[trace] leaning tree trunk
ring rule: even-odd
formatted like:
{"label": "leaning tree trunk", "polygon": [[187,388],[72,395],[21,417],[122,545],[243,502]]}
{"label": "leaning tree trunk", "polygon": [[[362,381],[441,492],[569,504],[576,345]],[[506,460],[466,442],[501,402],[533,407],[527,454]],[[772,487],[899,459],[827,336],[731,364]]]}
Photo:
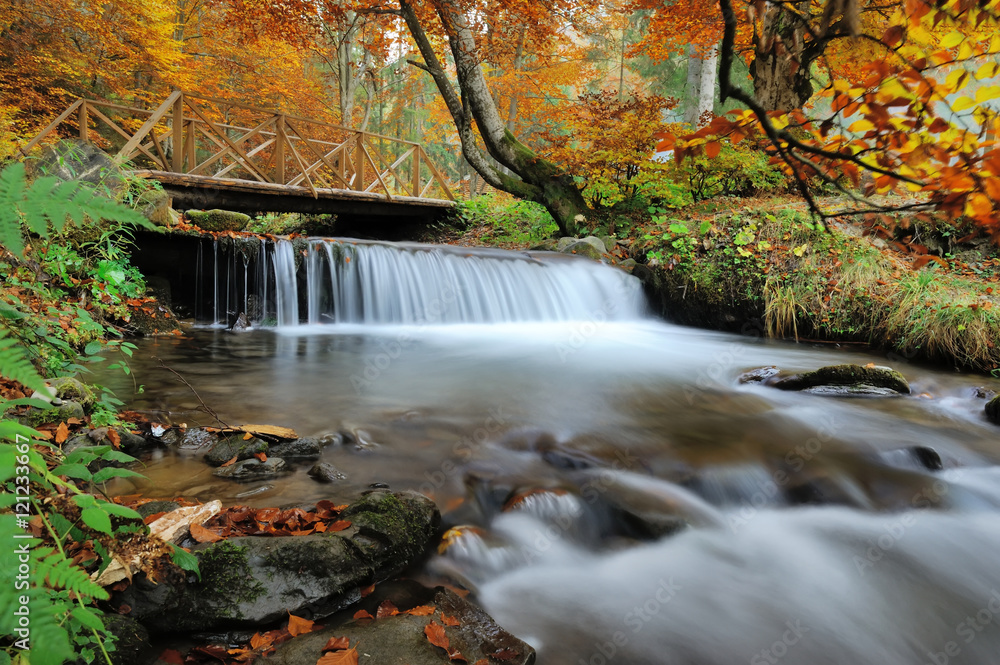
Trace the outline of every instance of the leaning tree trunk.
{"label": "leaning tree trunk", "polygon": [[[446,32],[455,63],[460,96],[450,81],[413,8],[407,0],[400,0],[401,13],[424,59],[423,63],[409,62],[431,74],[454,120],[466,161],[493,187],[541,204],[550,212],[564,235],[576,235],[578,231],[577,217],[586,214],[588,209],[582,195],[569,174],[555,164],[540,157],[516,138],[507,128],[507,124],[501,117],[480,65],[473,33],[462,10],[450,0],[439,0],[435,6]],[[481,139],[490,157],[514,175],[508,175],[491,163],[481,151],[476,139]]]}
{"label": "leaning tree trunk", "polygon": [[[776,5],[767,9],[761,27],[761,34],[757,36],[754,62],[751,70],[754,86],[754,97],[768,111],[788,111],[802,107],[813,94],[810,76],[811,63],[816,57],[809,48],[803,48],[805,26],[800,18],[780,5]],[[808,13],[808,2],[804,9]]]}
{"label": "leaning tree trunk", "polygon": [[715,104],[718,58],[718,50],[713,46],[701,62],[701,66],[698,99],[698,115],[696,122],[699,126],[713,113]]}
{"label": "leaning tree trunk", "polygon": [[688,59],[688,66],[685,91],[685,106],[684,121],[693,126],[697,126],[699,114],[698,106],[699,86],[701,78],[701,69],[702,61],[693,45],[689,45],[687,49]]}

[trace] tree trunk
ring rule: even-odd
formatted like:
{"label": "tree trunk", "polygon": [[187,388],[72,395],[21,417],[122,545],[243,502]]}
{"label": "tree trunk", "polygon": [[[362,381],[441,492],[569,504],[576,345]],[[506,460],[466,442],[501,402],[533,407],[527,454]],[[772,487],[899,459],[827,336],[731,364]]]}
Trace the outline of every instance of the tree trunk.
{"label": "tree trunk", "polygon": [[698,100],[698,115],[696,123],[700,126],[704,121],[714,110],[717,75],[718,51],[714,46],[701,63],[701,67]]}
{"label": "tree trunk", "polygon": [[[461,97],[453,86],[408,0],[400,0],[401,13],[424,59],[424,63],[410,62],[431,74],[454,120],[466,159],[488,184],[519,197],[541,203],[550,213],[564,235],[577,235],[578,229],[577,216],[586,214],[588,209],[580,192],[570,176],[556,165],[540,157],[516,138],[508,129],[489,90],[478,56],[474,36],[464,13],[450,0],[439,0],[435,6],[446,32],[455,64]],[[515,175],[508,175],[490,163],[477,144],[477,139],[481,139],[489,155]]]}
{"label": "tree trunk", "polygon": [[701,78],[701,68],[702,62],[696,53],[694,47],[689,45],[687,50],[688,54],[688,67],[685,91],[685,104],[684,121],[692,126],[696,126],[699,113],[698,108],[699,90],[699,86]]}
{"label": "tree trunk", "polygon": [[[755,51],[755,58],[751,71],[754,83],[754,96],[767,111],[788,111],[801,108],[812,95],[812,84],[809,76],[812,62],[820,51],[803,48],[804,26],[796,15],[777,4],[767,9],[757,41]],[[807,16],[809,7],[808,2],[802,2],[800,8]]]}

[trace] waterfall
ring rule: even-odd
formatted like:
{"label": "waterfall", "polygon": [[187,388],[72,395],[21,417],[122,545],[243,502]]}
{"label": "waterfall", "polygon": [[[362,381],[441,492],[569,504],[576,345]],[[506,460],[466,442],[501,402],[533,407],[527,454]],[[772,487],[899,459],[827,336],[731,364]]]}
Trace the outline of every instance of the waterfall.
{"label": "waterfall", "polygon": [[307,324],[437,325],[441,324],[578,321],[617,321],[644,318],[645,302],[639,282],[621,270],[581,258],[551,253],[395,243],[367,242],[317,238],[264,242],[252,252],[243,251],[244,270],[239,271],[233,247],[231,261],[215,259],[213,323],[220,323],[239,314],[220,301],[222,284],[234,286],[234,294],[253,293],[253,297],[233,298],[233,303],[255,303],[248,315],[257,323],[291,326]]}

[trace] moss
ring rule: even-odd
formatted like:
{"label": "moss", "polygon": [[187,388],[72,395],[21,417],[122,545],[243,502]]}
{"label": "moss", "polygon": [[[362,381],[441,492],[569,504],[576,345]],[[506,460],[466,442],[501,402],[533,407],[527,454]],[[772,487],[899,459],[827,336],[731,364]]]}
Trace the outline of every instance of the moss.
{"label": "moss", "polygon": [[197,600],[217,607],[219,615],[231,619],[242,619],[238,607],[241,603],[252,603],[265,593],[265,587],[254,578],[248,559],[247,548],[238,546],[228,541],[222,541],[201,552],[199,556],[199,568],[201,575],[201,582],[195,595]]}
{"label": "moss", "polygon": [[371,492],[346,510],[343,517],[350,520],[361,528],[362,532],[376,535],[386,542],[394,543],[403,548],[412,551],[422,549],[428,535],[428,524],[421,519],[420,512],[402,502],[397,496],[390,492]]}
{"label": "moss", "polygon": [[241,213],[217,209],[207,211],[195,210],[189,210],[185,213],[189,220],[202,229],[206,231],[218,232],[223,231],[239,231],[244,229],[250,221],[250,216]]}

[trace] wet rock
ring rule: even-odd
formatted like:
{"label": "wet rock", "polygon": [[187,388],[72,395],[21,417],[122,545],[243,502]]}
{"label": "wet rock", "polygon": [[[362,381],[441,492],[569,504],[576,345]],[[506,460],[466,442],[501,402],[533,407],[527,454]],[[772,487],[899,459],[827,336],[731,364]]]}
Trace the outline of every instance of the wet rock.
{"label": "wet rock", "polygon": [[605,249],[605,252],[609,252],[617,246],[618,242],[614,237],[610,236],[600,236],[598,239],[602,244]]}
{"label": "wet rock", "polygon": [[634,271],[638,264],[634,259],[628,258],[618,263],[617,267],[631,273]]}
{"label": "wet rock", "polygon": [[113,596],[112,606],[129,605],[130,615],[155,633],[202,631],[260,626],[286,619],[289,612],[319,620],[361,599],[361,589],[397,574],[421,555],[435,532],[440,516],[432,501],[412,492],[372,492],[354,501],[341,515],[353,525],[341,532],[292,537],[241,537],[220,541],[196,551],[202,580],[190,575],[185,582],[152,584],[140,574],[129,587]]}
{"label": "wet rock", "polygon": [[308,475],[320,482],[327,483],[332,483],[346,480],[347,476],[333,465],[329,463],[317,463],[309,470]]}
{"label": "wet rock", "polygon": [[568,245],[561,253],[573,254],[596,260],[601,260],[606,252],[602,251],[603,245],[600,241],[594,238],[594,242],[588,242],[585,240],[581,240]]}
{"label": "wet rock", "polygon": [[987,417],[992,423],[1000,424],[1000,396],[993,397],[985,406],[984,410]]}
{"label": "wet rock", "polygon": [[52,407],[48,409],[33,409],[29,412],[28,417],[29,424],[33,426],[63,422],[71,418],[75,418],[83,420],[85,416],[84,408],[80,403],[73,401],[63,401],[60,405]]}
{"label": "wet rock", "polygon": [[750,370],[741,374],[738,378],[738,382],[742,384],[753,383],[760,383],[764,382],[778,374],[780,370],[775,366],[767,366]]}
{"label": "wet rock", "polygon": [[529,250],[534,251],[557,251],[558,241],[554,239],[547,239],[535,245],[530,247]]}
{"label": "wet rock", "polygon": [[33,177],[44,176],[53,176],[63,181],[78,180],[98,187],[108,192],[111,198],[115,198],[127,188],[127,184],[120,168],[110,156],[90,143],[75,139],[63,140],[52,146],[44,146],[38,160],[28,160],[29,174]]}
{"label": "wet rock", "polygon": [[237,333],[251,331],[251,326],[246,314],[241,312],[234,323],[230,328],[230,332]]}
{"label": "wet rock", "polygon": [[[298,637],[279,646],[267,661],[276,665],[313,664],[330,637],[347,637],[351,646],[361,645],[367,662],[385,664],[434,665],[453,662],[444,650],[434,646],[427,640],[424,630],[432,622],[442,626],[451,649],[460,653],[467,663],[483,661],[526,665],[535,662],[535,652],[531,647],[503,629],[480,608],[447,589],[439,587],[421,599],[420,604],[435,607],[435,614],[430,616],[413,616],[403,612],[371,622],[352,620]],[[375,616],[380,597],[366,603],[367,611]],[[454,618],[459,625],[444,625],[442,614]],[[385,598],[403,609],[414,603],[401,604],[398,598]]]}
{"label": "wet rock", "polygon": [[267,455],[272,455],[286,459],[315,459],[319,458],[322,446],[319,440],[314,438],[301,438],[294,440],[270,445],[267,451]]}
{"label": "wet rock", "polygon": [[75,378],[69,377],[58,377],[60,378],[48,379],[47,382],[53,390],[53,395],[58,398],[64,401],[74,401],[80,404],[85,408],[91,407],[95,402],[95,397],[91,388]]}
{"label": "wet rock", "polygon": [[579,242],[579,238],[568,236],[566,237],[562,237],[557,240],[555,246],[555,250],[561,252],[574,243]]}
{"label": "wet rock", "polygon": [[[176,445],[180,448],[187,450],[197,450],[205,448],[213,447],[220,438],[214,433],[201,428],[190,428],[177,433],[179,434]],[[166,433],[163,438],[166,439]]]}
{"label": "wet rock", "polygon": [[908,449],[916,460],[925,468],[929,470],[942,470],[944,467],[940,454],[932,448],[925,446],[913,446]]}
{"label": "wet rock", "polygon": [[807,391],[822,394],[844,396],[885,396],[910,393],[909,385],[901,373],[888,367],[876,366],[863,366],[846,364],[826,367],[810,372],[769,380],[767,384],[783,390]]}
{"label": "wet rock", "polygon": [[134,509],[144,518],[154,514],[170,512],[181,507],[179,503],[167,500],[156,500],[140,505]]}
{"label": "wet rock", "polygon": [[250,221],[250,216],[241,213],[217,209],[207,211],[189,210],[185,213],[188,219],[194,224],[204,230],[213,232],[230,231],[242,231]]}
{"label": "wet rock", "polygon": [[246,459],[237,462],[230,466],[217,468],[212,474],[216,476],[242,482],[274,479],[287,469],[287,463],[279,457],[269,457],[263,461],[256,458]]}
{"label": "wet rock", "polygon": [[204,461],[213,466],[220,466],[235,457],[239,460],[249,459],[260,453],[271,454],[269,443],[255,437],[244,441],[243,435],[235,435],[218,439],[204,457]]}
{"label": "wet rock", "polygon": [[997,392],[987,387],[982,386],[975,388],[973,395],[977,398],[990,400],[997,396]]}
{"label": "wet rock", "polygon": [[115,636],[114,649],[110,654],[113,665],[142,665],[150,661],[152,647],[150,643],[148,630],[140,623],[132,618],[118,614],[106,613],[102,619],[106,630]]}

